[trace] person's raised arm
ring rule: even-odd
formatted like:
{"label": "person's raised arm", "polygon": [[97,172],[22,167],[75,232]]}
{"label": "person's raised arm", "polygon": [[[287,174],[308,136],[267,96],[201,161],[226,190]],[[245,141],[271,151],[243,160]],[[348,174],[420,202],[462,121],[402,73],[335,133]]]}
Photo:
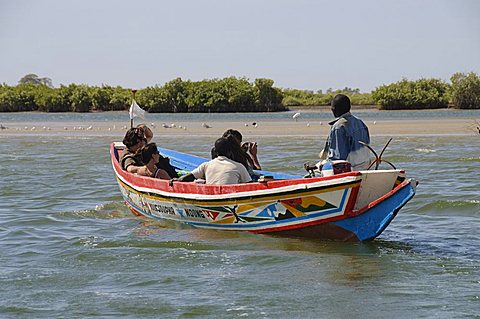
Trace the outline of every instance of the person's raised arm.
{"label": "person's raised arm", "polygon": [[256,142],[248,142],[247,154],[248,154],[252,161],[253,167],[253,169],[260,170],[261,170],[261,168],[257,155],[257,148],[258,146]]}

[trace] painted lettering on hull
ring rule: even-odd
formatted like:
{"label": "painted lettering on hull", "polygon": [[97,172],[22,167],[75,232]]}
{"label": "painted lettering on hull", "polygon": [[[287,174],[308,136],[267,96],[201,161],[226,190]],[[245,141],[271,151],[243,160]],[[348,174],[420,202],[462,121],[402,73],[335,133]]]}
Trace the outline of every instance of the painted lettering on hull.
{"label": "painted lettering on hull", "polygon": [[206,218],[202,211],[197,209],[184,209],[185,214],[187,217],[194,218],[199,218],[204,219]]}
{"label": "painted lettering on hull", "polygon": [[173,207],[155,204],[150,204],[150,207],[152,211],[152,214],[157,214],[172,215],[176,215],[175,211]]}

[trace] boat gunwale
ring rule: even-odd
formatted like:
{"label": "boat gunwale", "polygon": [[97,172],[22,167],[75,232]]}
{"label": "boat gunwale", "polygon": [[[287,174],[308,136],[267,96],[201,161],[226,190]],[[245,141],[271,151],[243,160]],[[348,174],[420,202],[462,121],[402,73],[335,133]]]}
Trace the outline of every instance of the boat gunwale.
{"label": "boat gunwale", "polygon": [[328,188],[360,182],[362,177],[362,173],[358,171],[344,173],[332,176],[324,177],[273,180],[264,182],[256,182],[240,184],[226,185],[214,185],[200,184],[188,182],[174,182],[172,187],[169,185],[169,181],[133,174],[123,170],[115,156],[115,144],[112,143],[110,152],[113,168],[118,179],[130,187],[138,191],[145,193],[152,193],[167,197],[176,197],[181,199],[202,200],[223,200],[236,198],[277,195],[279,193],[295,191],[312,191],[317,187]]}
{"label": "boat gunwale", "polygon": [[[194,196],[186,196],[190,194],[181,193],[163,192],[148,188],[146,191],[143,187],[134,186],[130,185],[120,178],[117,177],[119,181],[127,187],[147,197],[152,197],[157,200],[172,202],[189,203],[201,205],[229,205],[233,201],[238,204],[255,201],[256,202],[276,200],[270,197],[280,197],[283,199],[295,198],[299,196],[308,196],[343,189],[350,188],[354,189],[359,187],[361,180],[357,180],[347,181],[343,183],[336,183],[332,185],[319,185],[315,187],[301,188],[296,188],[286,189],[284,187],[280,193],[279,188],[271,189],[271,192],[265,193],[256,192],[244,193],[239,192],[237,197],[232,197],[231,194],[225,194],[229,197],[221,197],[218,195],[214,195],[199,197],[195,193]],[[157,198],[161,196],[163,198]]]}
{"label": "boat gunwale", "polygon": [[[384,201],[398,192],[409,184],[411,185],[411,184],[416,182],[416,180],[412,178],[408,178],[410,179],[405,179],[404,181],[397,185],[390,191],[374,200],[370,202],[366,205],[356,210],[352,210],[349,216],[350,217],[355,217],[360,215],[364,213],[370,209]],[[415,193],[415,189],[414,186],[410,186],[413,188],[413,192]]]}

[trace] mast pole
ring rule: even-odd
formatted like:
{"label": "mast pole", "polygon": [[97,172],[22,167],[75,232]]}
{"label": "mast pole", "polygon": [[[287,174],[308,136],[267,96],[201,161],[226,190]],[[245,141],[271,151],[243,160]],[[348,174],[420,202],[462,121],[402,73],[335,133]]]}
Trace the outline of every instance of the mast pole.
{"label": "mast pole", "polygon": [[[133,102],[135,101],[135,95],[137,91],[136,89],[132,89],[132,104],[133,106]],[[130,120],[131,128],[133,128],[133,115]]]}

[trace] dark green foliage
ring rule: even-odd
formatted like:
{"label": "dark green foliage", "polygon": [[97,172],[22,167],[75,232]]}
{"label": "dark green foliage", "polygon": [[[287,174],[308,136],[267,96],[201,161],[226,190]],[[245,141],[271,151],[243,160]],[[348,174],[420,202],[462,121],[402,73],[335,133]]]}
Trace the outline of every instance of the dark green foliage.
{"label": "dark green foliage", "polygon": [[70,96],[71,107],[73,112],[79,112],[83,113],[88,112],[91,110],[92,104],[91,94],[89,94],[91,90],[91,89],[84,85],[79,85],[81,86],[76,86],[72,87],[72,92]]}
{"label": "dark green foliage", "polygon": [[166,95],[167,105],[170,109],[169,113],[170,112],[178,113],[179,112],[187,112],[188,108],[186,103],[187,89],[189,82],[185,82],[180,78],[178,78],[166,83],[163,88]]}
{"label": "dark green foliage", "polygon": [[219,85],[219,80],[214,79],[212,80],[204,80],[197,82],[188,82],[187,91],[183,93],[187,93],[185,97],[185,103],[187,106],[189,112],[215,112],[216,109],[220,110],[225,109],[226,102],[227,98],[222,94],[222,89]]}
{"label": "dark green foliage", "polygon": [[108,106],[109,110],[114,110],[118,111],[123,110],[127,110],[129,107],[131,103],[132,97],[131,89],[125,89],[117,86],[117,87],[112,90],[111,93],[109,104]]}
{"label": "dark green foliage", "polygon": [[130,104],[131,98],[131,90],[118,87],[112,87],[107,85],[103,85],[100,87],[89,87],[89,94],[91,101],[92,111],[106,111],[121,110],[125,110],[126,105]]}
{"label": "dark green foliage", "polygon": [[186,101],[189,112],[251,112],[256,110],[255,91],[255,87],[244,78],[229,77],[222,79],[205,80],[198,82],[189,82]]}
{"label": "dark green foliage", "polygon": [[245,112],[254,111],[255,99],[255,89],[249,82],[246,78],[242,78],[238,79],[234,77],[222,79],[220,85],[224,86],[223,87],[224,93],[226,97],[228,105],[232,107],[235,106],[238,110],[235,112]]}
{"label": "dark green foliage", "polygon": [[40,88],[32,84],[23,84],[16,87],[11,87],[4,85],[0,86],[0,112],[10,112],[33,111],[37,109],[35,99],[37,92]]}
{"label": "dark green foliage", "polygon": [[114,110],[127,110],[131,102],[131,90],[118,87],[114,88],[109,86],[95,87],[90,87],[86,85],[81,85],[71,84],[67,86],[61,85],[60,88],[52,88],[46,85],[40,84],[20,84],[13,87],[5,85],[0,85],[0,112],[38,111],[49,112],[84,112]]}
{"label": "dark green foliage", "polygon": [[294,96],[288,95],[286,96],[285,96],[282,102],[286,107],[293,106],[304,106],[305,101],[302,99]]}
{"label": "dark green foliage", "polygon": [[422,79],[415,81],[410,81],[403,79],[402,81],[378,87],[372,93],[372,97],[376,104],[380,105],[382,109],[390,110],[403,109],[425,109],[446,108],[448,105],[448,93],[449,85],[438,79]]}
{"label": "dark green foliage", "polygon": [[284,89],[283,92],[284,98],[282,103],[286,106],[322,106],[329,105],[331,101],[336,94],[344,94],[350,97],[351,101],[353,105],[371,105],[375,104],[371,97],[370,93],[360,93],[358,89],[352,89],[347,87],[341,90],[336,90],[328,89],[326,93],[324,93],[320,90],[316,92],[306,90],[290,89]]}
{"label": "dark green foliage", "polygon": [[462,109],[480,109],[480,78],[476,73],[471,72],[467,74],[459,73],[455,73],[451,78],[451,82],[452,82],[450,94],[451,94],[451,100],[453,103],[454,107]]}
{"label": "dark green foliage", "polygon": [[[280,89],[273,86],[274,80],[261,78],[251,83],[245,78],[228,77],[223,79],[213,79],[194,82],[178,78],[159,86],[148,87],[138,91],[136,98],[140,106],[150,112],[264,112],[283,111],[289,106],[327,106],[335,95],[341,93],[348,95],[353,105],[379,105],[384,109],[418,109],[447,107],[449,100],[457,108],[480,108],[480,78],[474,73],[465,74],[457,73],[451,77],[452,86],[437,79],[423,79],[416,81],[405,80],[387,85],[380,86],[371,93],[360,93],[358,89],[346,88],[339,90],[328,89],[324,94],[321,90],[316,92],[296,89]],[[131,89],[102,85],[102,87],[72,84],[58,88],[51,87],[51,79],[41,78],[34,74],[29,74],[22,78],[17,86],[0,85],[0,112],[36,111],[51,112],[78,112],[128,110],[132,97]]]}
{"label": "dark green foliage", "polygon": [[69,97],[71,93],[71,88],[64,86],[62,86],[58,89],[48,88],[44,90],[36,96],[35,101],[37,105],[39,111],[48,112],[67,112],[71,111],[71,105]]}
{"label": "dark green foliage", "polygon": [[137,92],[137,102],[145,109],[152,113],[157,112],[245,112],[268,111],[277,111],[284,110],[284,106],[281,103],[282,98],[281,91],[273,86],[273,81],[266,79],[257,79],[253,85],[245,78],[228,77],[223,79],[202,80],[197,82],[185,81],[179,78],[167,83],[162,87],[157,86],[153,87],[148,87]]}
{"label": "dark green foliage", "polygon": [[144,109],[150,112],[155,113],[171,112],[171,107],[168,102],[167,92],[161,87],[156,86],[154,87],[148,87],[139,91],[136,96],[136,99],[139,105]]}
{"label": "dark green foliage", "polygon": [[[162,86],[149,87],[139,90],[136,96],[137,101],[141,107],[150,112],[244,112],[267,111],[280,111],[286,109],[281,102],[283,97],[281,90],[273,86],[273,80],[265,79],[257,79],[253,84],[244,78],[229,77],[222,79],[204,80],[196,82],[184,81],[180,78],[175,79]],[[58,88],[52,88],[46,85],[37,83],[35,84],[22,84],[15,87],[0,85],[0,111],[9,112],[37,110],[47,112],[82,112],[116,110],[128,110],[132,97],[131,90],[103,85],[99,87],[72,84]],[[38,79],[37,75],[28,75],[23,82]]]}
{"label": "dark green foliage", "polygon": [[261,78],[255,80],[255,88],[256,90],[255,95],[255,99],[257,107],[256,111],[261,112],[269,112],[273,110],[284,110],[284,106],[282,104],[283,94],[281,90],[273,87],[274,80],[266,79]]}

